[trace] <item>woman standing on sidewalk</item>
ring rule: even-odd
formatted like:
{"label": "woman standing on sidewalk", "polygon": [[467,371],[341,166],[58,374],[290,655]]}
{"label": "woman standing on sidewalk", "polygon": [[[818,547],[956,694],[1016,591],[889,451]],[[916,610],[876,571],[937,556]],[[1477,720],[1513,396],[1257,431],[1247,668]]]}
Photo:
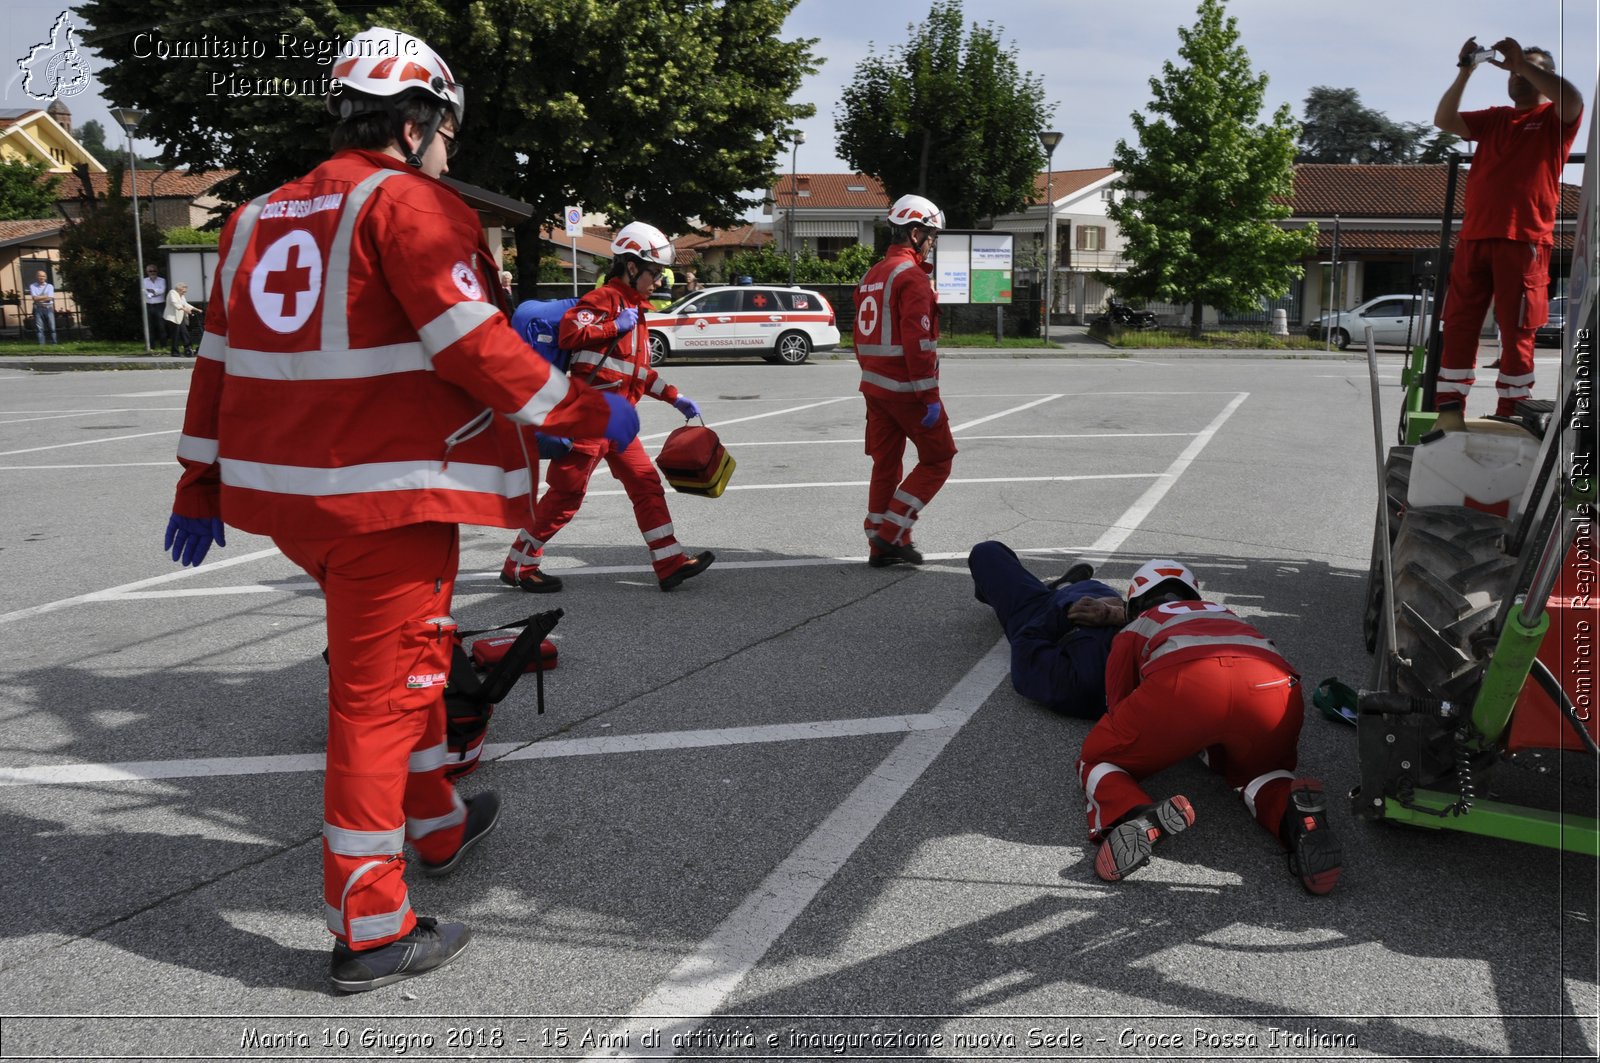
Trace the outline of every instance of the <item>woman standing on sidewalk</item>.
{"label": "woman standing on sidewalk", "polygon": [[180,342],[182,346],[181,356],[189,357],[193,356],[193,347],[187,327],[188,316],[199,309],[186,301],[187,284],[178,283],[168,291],[164,319],[171,324],[170,335],[170,354],[178,357]]}

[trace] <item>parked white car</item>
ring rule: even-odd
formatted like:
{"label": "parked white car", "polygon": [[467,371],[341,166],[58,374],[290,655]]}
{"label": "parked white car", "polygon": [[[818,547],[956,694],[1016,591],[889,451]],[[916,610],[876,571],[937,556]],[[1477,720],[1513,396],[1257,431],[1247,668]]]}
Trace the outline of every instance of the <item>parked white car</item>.
{"label": "parked white car", "polygon": [[1366,326],[1372,326],[1376,345],[1412,347],[1427,338],[1430,320],[1422,316],[1420,296],[1400,294],[1380,296],[1369,300],[1348,311],[1320,316],[1307,326],[1306,332],[1312,339],[1324,340],[1329,329],[1333,330],[1333,342],[1341,351],[1354,343],[1363,345]]}
{"label": "parked white car", "polygon": [[647,313],[652,365],[658,365],[671,355],[699,353],[759,355],[769,362],[797,365],[804,363],[813,351],[834,350],[841,341],[835,314],[827,299],[816,291],[795,287],[743,285],[716,288],[690,293],[658,313]]}

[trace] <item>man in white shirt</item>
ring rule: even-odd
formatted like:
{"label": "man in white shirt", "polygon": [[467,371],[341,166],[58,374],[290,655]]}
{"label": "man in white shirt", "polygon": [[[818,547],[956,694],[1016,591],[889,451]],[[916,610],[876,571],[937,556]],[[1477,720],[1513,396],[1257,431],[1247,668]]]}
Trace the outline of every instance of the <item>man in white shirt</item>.
{"label": "man in white shirt", "polygon": [[167,290],[167,281],[159,276],[157,264],[148,264],[146,268],[145,276],[142,281],[146,313],[149,326],[149,336],[152,346],[158,346],[166,341],[166,323],[164,318]]}
{"label": "man in white shirt", "polygon": [[46,328],[48,331],[50,344],[57,344],[54,300],[55,289],[49,282],[45,270],[38,270],[34,282],[28,289],[32,300],[32,315],[41,346],[45,345]]}

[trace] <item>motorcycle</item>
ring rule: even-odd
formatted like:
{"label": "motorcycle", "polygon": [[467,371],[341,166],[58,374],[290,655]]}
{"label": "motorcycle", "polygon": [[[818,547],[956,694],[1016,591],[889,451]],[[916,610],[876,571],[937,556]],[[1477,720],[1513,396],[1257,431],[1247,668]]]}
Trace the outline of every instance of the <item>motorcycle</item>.
{"label": "motorcycle", "polygon": [[1158,318],[1153,312],[1133,308],[1127,304],[1108,298],[1106,301],[1107,311],[1092,323],[1107,327],[1114,326],[1139,330],[1146,330],[1158,327]]}

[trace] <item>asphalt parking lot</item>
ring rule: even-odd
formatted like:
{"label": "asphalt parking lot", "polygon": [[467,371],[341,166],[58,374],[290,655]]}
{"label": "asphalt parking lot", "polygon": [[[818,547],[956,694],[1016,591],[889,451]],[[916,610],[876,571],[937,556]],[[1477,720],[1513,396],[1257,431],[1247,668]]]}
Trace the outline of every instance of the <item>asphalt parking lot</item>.
{"label": "asphalt parking lot", "polygon": [[[1003,539],[1046,578],[1085,557],[1115,586],[1153,555],[1184,559],[1216,600],[1259,622],[1309,681],[1366,676],[1359,626],[1376,492],[1366,364],[1337,358],[950,359],[942,384],[961,454],[916,531],[924,567],[869,569],[861,529],[867,471],[854,363],[665,365],[663,374],[699,403],[739,463],[723,498],[669,497],[680,541],[719,558],[707,575],[661,595],[619,484],[599,473],[584,509],[547,551],[565,590],[535,599],[496,582],[511,531],[465,528],[456,618],[469,628],[563,607],[546,715],[535,714],[530,680],[496,713],[484,764],[462,790],[497,789],[506,803],[499,830],[448,880],[412,879],[416,910],[471,923],[474,945],[448,969],[355,998],[330,992],[318,873],[324,690],[321,605],[312,583],[264,540],[237,531],[198,569],[178,569],[161,551],[189,370],[0,374],[0,483],[6,498],[0,674],[0,912],[0,1056],[7,1058],[559,1058],[663,1055],[739,1058],[1592,1058],[1599,1048],[1595,861],[1466,835],[1373,828],[1334,803],[1347,869],[1334,895],[1305,895],[1239,801],[1197,763],[1155,777],[1152,792],[1188,794],[1200,819],[1135,877],[1113,887],[1095,878],[1072,764],[1088,724],[1055,716],[1015,695],[994,614],[974,601],[964,556],[981,539]],[[1354,732],[1308,711],[1300,766],[1338,796],[1357,784]],[[1553,777],[1514,781],[1592,810],[1595,774],[1565,766]],[[664,403],[640,409],[651,446],[681,420]],[[1382,356],[1388,418],[1398,402],[1398,354]]]}

